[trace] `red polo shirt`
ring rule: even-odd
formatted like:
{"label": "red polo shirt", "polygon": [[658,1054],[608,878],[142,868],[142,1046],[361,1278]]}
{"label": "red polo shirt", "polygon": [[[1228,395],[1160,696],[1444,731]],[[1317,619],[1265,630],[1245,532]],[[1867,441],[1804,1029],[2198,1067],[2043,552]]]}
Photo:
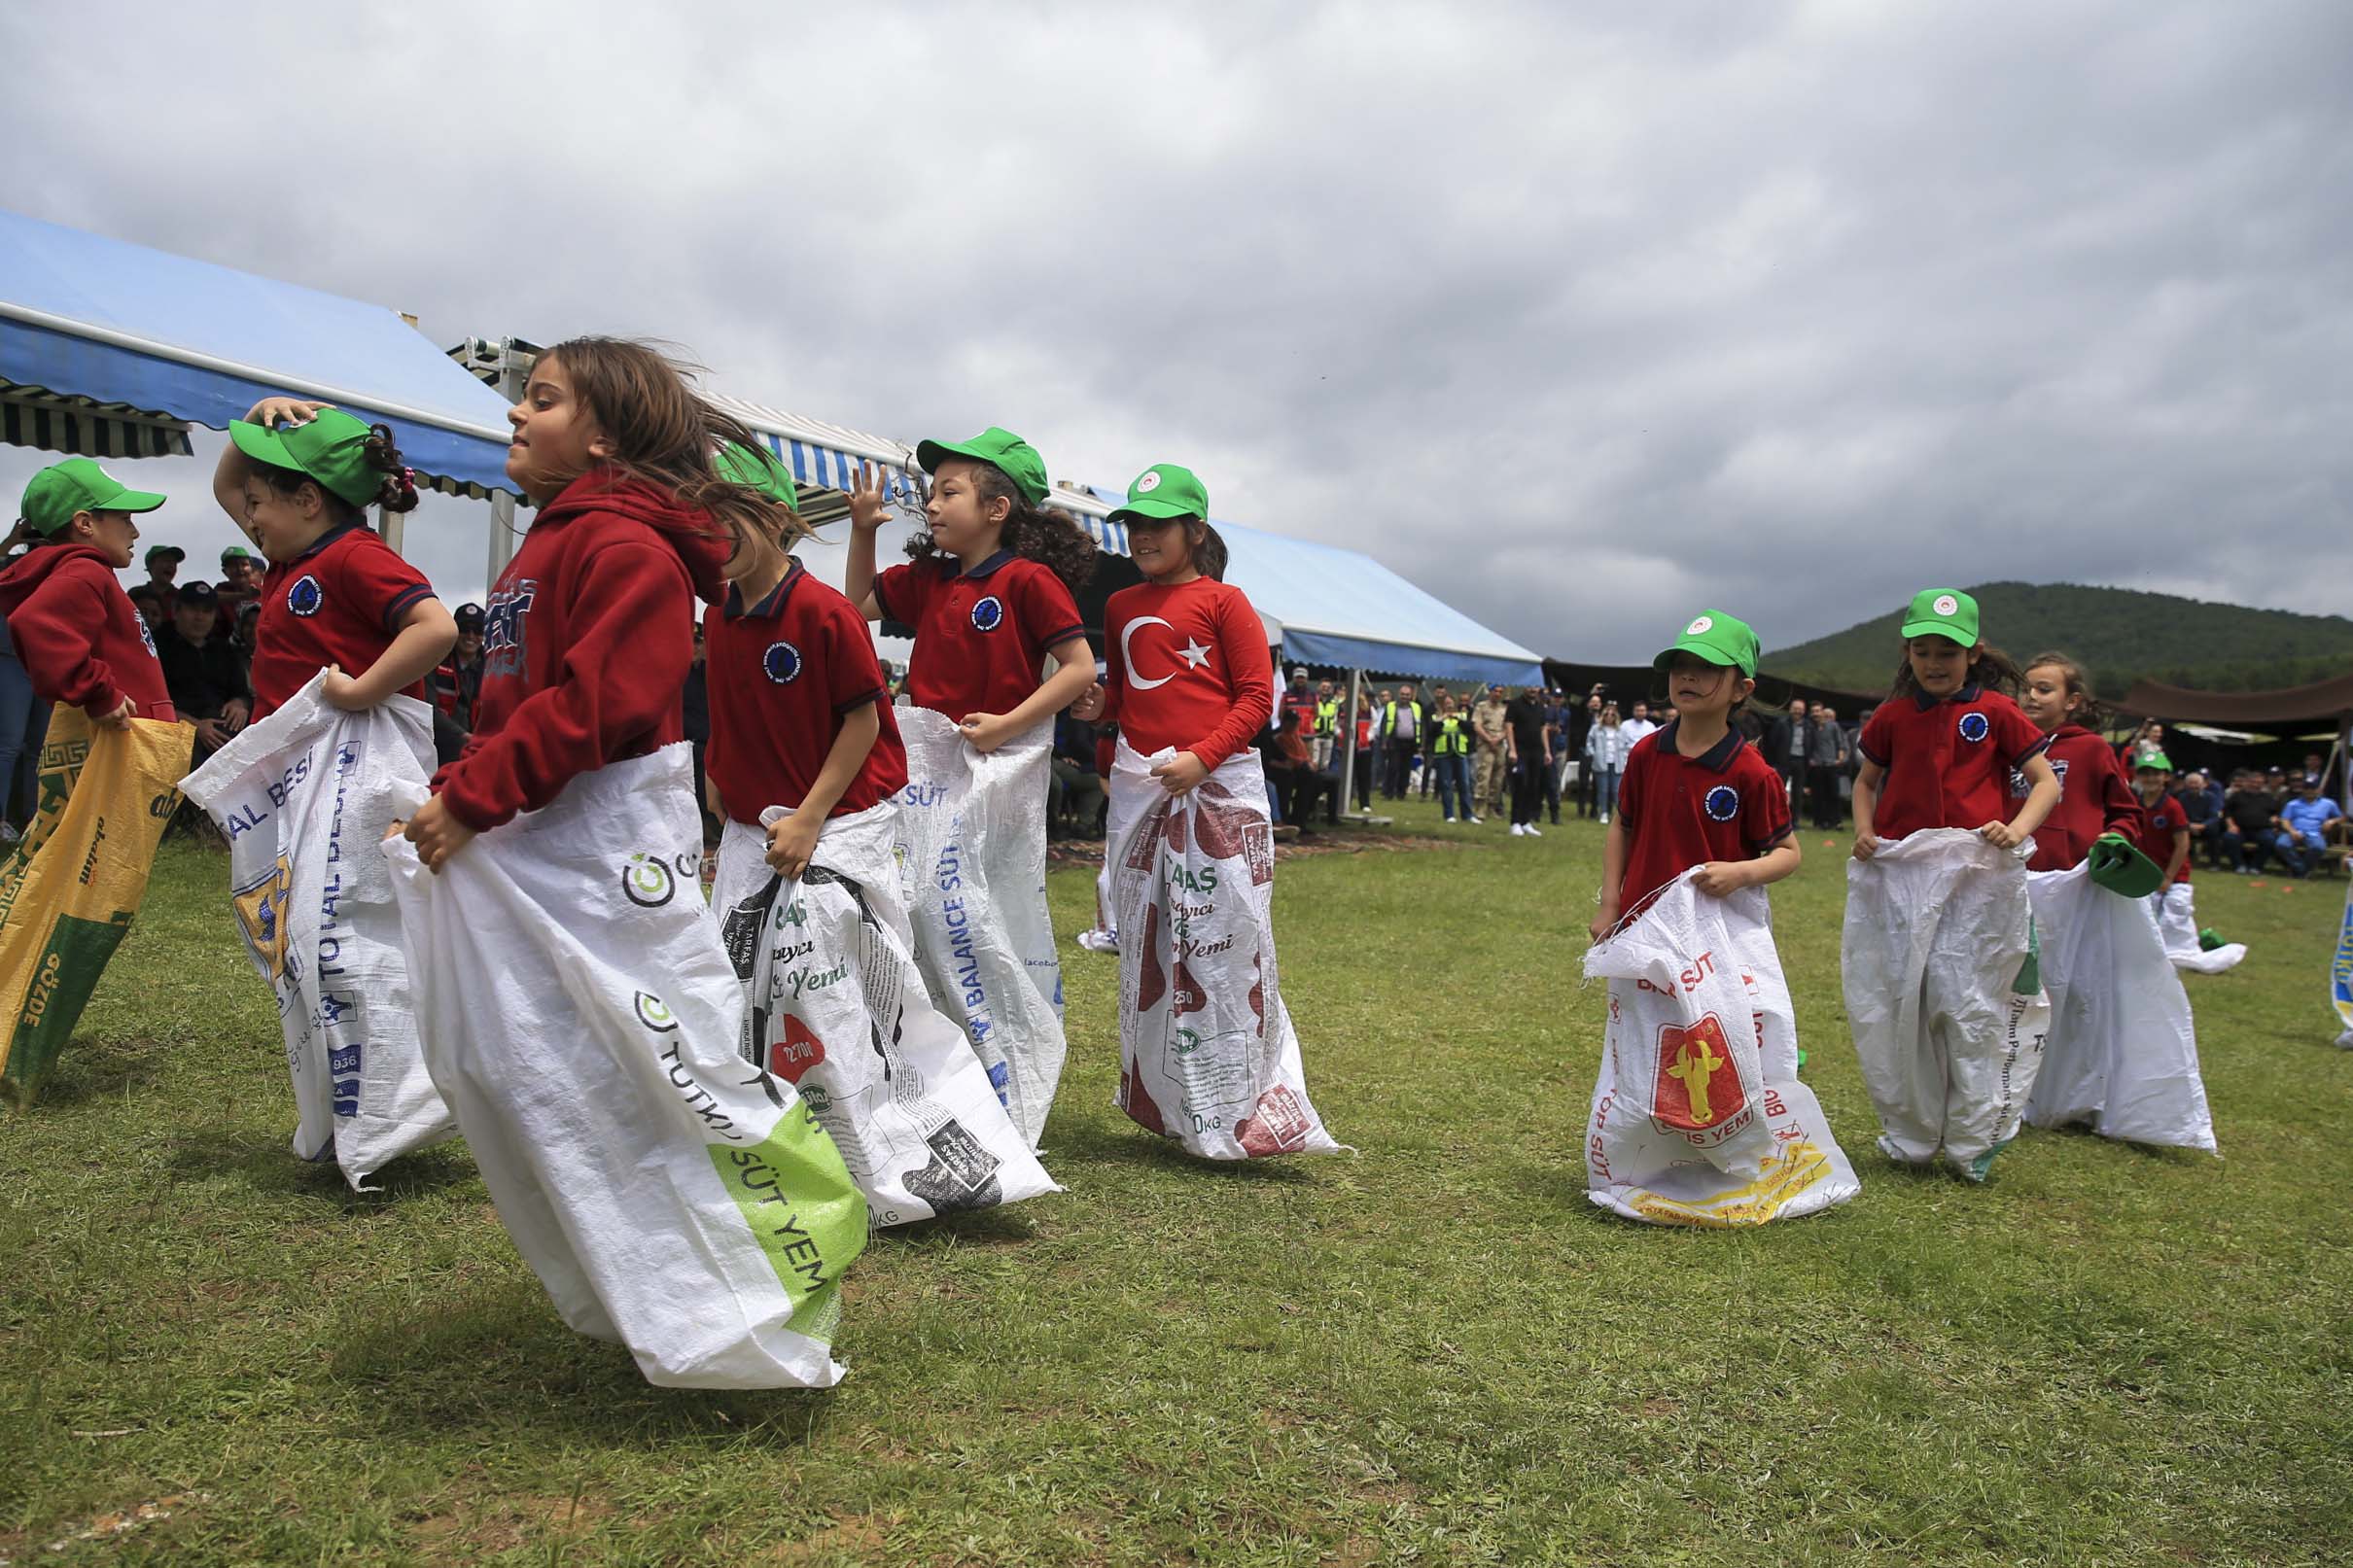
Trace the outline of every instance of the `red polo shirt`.
{"label": "red polo shirt", "polygon": [[1892,839],[1942,826],[1974,830],[2016,815],[2008,791],[2011,771],[2044,750],[2051,742],[2008,697],[1972,683],[1942,702],[1924,694],[1896,696],[1881,704],[1863,727],[1857,746],[1864,756],[1886,771],[1879,787],[1872,827],[1877,838]]}
{"label": "red polo shirt", "polygon": [[[364,524],[346,524],[329,531],[294,561],[271,566],[263,580],[251,672],[256,720],[275,710],[329,665],[338,665],[348,676],[363,676],[391,645],[408,610],[434,593],[427,579]],[[422,681],[404,689],[406,695],[424,697]]]}
{"label": "red polo shirt", "polygon": [[871,590],[882,614],[915,629],[905,690],[914,705],[934,710],[959,722],[971,713],[1007,714],[1038,689],[1047,650],[1070,638],[1083,635],[1083,624],[1069,588],[1044,564],[1003,550],[961,574],[951,556],[892,567],[878,575]]}
{"label": "red polo shirt", "polygon": [[[2179,800],[2167,793],[2156,805],[2142,807],[2140,831],[2135,846],[2161,870],[2174,854],[2176,834],[2191,830],[2187,815]],[[2191,879],[2190,856],[2185,854],[2181,866],[2172,879],[2174,883],[2187,884]]]}
{"label": "red polo shirt", "polygon": [[1622,909],[1628,910],[1694,866],[1713,861],[1751,859],[1773,849],[1792,832],[1786,784],[1774,768],[1735,729],[1701,757],[1685,757],[1675,749],[1679,720],[1639,739],[1629,755],[1619,786],[1618,810],[1627,845],[1627,857],[1619,893]]}
{"label": "red polo shirt", "polygon": [[849,714],[871,702],[880,710],[880,734],[830,816],[845,816],[882,804],[907,784],[905,752],[865,620],[841,593],[811,577],[796,558],[775,589],[748,609],[732,584],[723,604],[705,610],[704,633],[712,726],[705,766],[730,819],[756,826],[760,812],[772,804],[797,808],[813,785]]}
{"label": "red polo shirt", "polygon": [[[2038,871],[2067,870],[2083,862],[2094,839],[2113,830],[2137,843],[2142,828],[2140,805],[2111,748],[2099,737],[2076,725],[2063,725],[2053,733],[2047,754],[2061,786],[2060,801],[2034,835],[2036,848],[2028,868]],[[2022,775],[2013,770],[2010,784],[2012,816],[2029,791]]]}

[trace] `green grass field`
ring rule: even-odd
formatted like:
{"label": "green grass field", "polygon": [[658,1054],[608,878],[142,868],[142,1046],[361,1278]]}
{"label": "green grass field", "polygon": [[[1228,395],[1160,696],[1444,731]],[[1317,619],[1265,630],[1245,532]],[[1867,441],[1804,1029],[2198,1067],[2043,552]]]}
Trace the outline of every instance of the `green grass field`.
{"label": "green grass field", "polygon": [[[2335,1052],[2323,986],[2343,886],[2201,878],[2200,916],[2253,951],[2237,972],[2190,979],[2224,1161],[2030,1132],[1981,1189],[1897,1170],[1881,1158],[1838,999],[1842,850],[1808,834],[1806,868],[1774,895],[1809,1073],[1866,1187],[1844,1209],[1746,1234],[1666,1232],[1609,1219],[1585,1202],[1579,1146],[1600,1039],[1601,992],[1579,988],[1601,834],[1574,823],[1532,842],[1464,827],[1460,850],[1289,859],[1278,879],[1282,973],[1318,1108],[1354,1156],[1249,1168],[1207,1167],[1169,1153],[1114,1111],[1116,961],[1066,950],[1071,1055],[1046,1155],[1067,1195],[876,1238],[846,1282],[845,1385],[827,1394],[708,1395],[649,1388],[622,1350],[568,1334],[507,1240],[461,1145],[409,1160],[369,1197],[287,1153],[293,1118],[270,1001],[235,944],[220,857],[175,844],[45,1103],[0,1119],[7,1271],[0,1288],[0,1558],[16,1563],[2324,1563],[2352,1556],[2353,1056]],[[1092,910],[1088,874],[1058,869],[1051,889],[1065,941]],[[1433,809],[1413,804],[1403,825],[1435,833]]]}

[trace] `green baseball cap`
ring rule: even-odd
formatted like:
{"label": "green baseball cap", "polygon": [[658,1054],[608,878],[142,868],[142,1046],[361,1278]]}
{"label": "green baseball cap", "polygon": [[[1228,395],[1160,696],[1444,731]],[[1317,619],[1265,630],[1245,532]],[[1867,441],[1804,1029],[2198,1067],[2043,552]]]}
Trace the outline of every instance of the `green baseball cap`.
{"label": "green baseball cap", "polygon": [[149,547],[143,558],[145,564],[151,569],[159,561],[167,561],[176,564],[186,561],[186,551],[178,546],[160,544]]}
{"label": "green baseball cap", "polygon": [[1126,505],[1108,514],[1111,521],[1138,520],[1148,522],[1187,517],[1208,518],[1207,489],[1192,471],[1175,464],[1159,464],[1145,470],[1128,488]]}
{"label": "green baseball cap", "polygon": [[918,462],[927,472],[934,473],[945,457],[958,456],[992,465],[1005,473],[1033,505],[1043,504],[1050,491],[1045,465],[1036,450],[1016,435],[998,427],[992,427],[964,442],[925,440],[916,447]]}
{"label": "green baseball cap", "polygon": [[385,471],[368,463],[365,447],[371,427],[340,409],[321,408],[307,424],[276,428],[233,420],[228,427],[231,439],[240,451],[261,464],[307,475],[333,494],[356,507],[372,504],[382,488]]}
{"label": "green baseball cap", "polygon": [[2144,897],[2158,890],[2164,881],[2160,868],[2121,834],[2111,832],[2096,838],[2087,856],[2090,880],[2107,890],[2128,897]]}
{"label": "green baseball cap", "polygon": [[2142,754],[2134,764],[2134,771],[2151,770],[2159,770],[2168,773],[2174,771],[2168,755],[2160,751],[2153,751]]}
{"label": "green baseball cap", "polygon": [[74,457],[50,466],[38,471],[26,485],[20,504],[19,516],[44,538],[56,535],[81,511],[144,513],[163,505],[166,498],[159,494],[131,491],[88,458]]}
{"label": "green baseball cap", "polygon": [[1758,641],[1753,631],[1744,621],[1719,610],[1706,610],[1694,618],[1671,646],[1654,657],[1654,668],[1664,672],[1675,652],[1688,652],[1713,665],[1735,668],[1745,678],[1754,679],[1758,657]]}
{"label": "green baseball cap", "polygon": [[1943,635],[1967,649],[1978,645],[1980,624],[1979,608],[1973,597],[1956,589],[1929,587],[1914,596],[1901,628],[1901,635],[1906,639],[1927,635]]}
{"label": "green baseball cap", "polygon": [[237,560],[258,562],[259,558],[242,546],[231,546],[223,550],[220,559],[223,565]]}
{"label": "green baseball cap", "polygon": [[754,489],[770,499],[797,508],[798,497],[795,482],[777,458],[766,450],[731,442],[721,448],[714,460],[714,470],[722,479]]}

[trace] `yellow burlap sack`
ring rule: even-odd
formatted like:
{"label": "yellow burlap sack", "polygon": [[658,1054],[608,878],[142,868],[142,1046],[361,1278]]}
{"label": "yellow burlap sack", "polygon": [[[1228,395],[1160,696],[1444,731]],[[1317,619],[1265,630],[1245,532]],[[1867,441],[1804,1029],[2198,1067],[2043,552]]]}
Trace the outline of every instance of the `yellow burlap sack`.
{"label": "yellow burlap sack", "polygon": [[40,760],[38,817],[0,868],[0,1005],[8,1009],[0,1048],[5,1086],[17,1098],[31,1099],[53,1065],[144,896],[157,845],[180,798],[177,784],[192,754],[190,725],[134,719],[126,731],[94,725],[79,708],[59,704],[53,714]]}

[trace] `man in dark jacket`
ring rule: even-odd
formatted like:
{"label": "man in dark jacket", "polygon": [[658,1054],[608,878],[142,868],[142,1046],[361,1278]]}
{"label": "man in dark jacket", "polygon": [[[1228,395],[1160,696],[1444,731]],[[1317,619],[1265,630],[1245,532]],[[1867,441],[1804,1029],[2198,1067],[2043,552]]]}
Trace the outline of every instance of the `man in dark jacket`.
{"label": "man in dark jacket", "polygon": [[201,763],[240,729],[250,715],[252,696],[245,663],[233,643],[213,637],[219,617],[219,598],[212,584],[198,579],[177,587],[173,616],[156,635],[157,653],[173,705],[180,715],[196,723],[193,761]]}

